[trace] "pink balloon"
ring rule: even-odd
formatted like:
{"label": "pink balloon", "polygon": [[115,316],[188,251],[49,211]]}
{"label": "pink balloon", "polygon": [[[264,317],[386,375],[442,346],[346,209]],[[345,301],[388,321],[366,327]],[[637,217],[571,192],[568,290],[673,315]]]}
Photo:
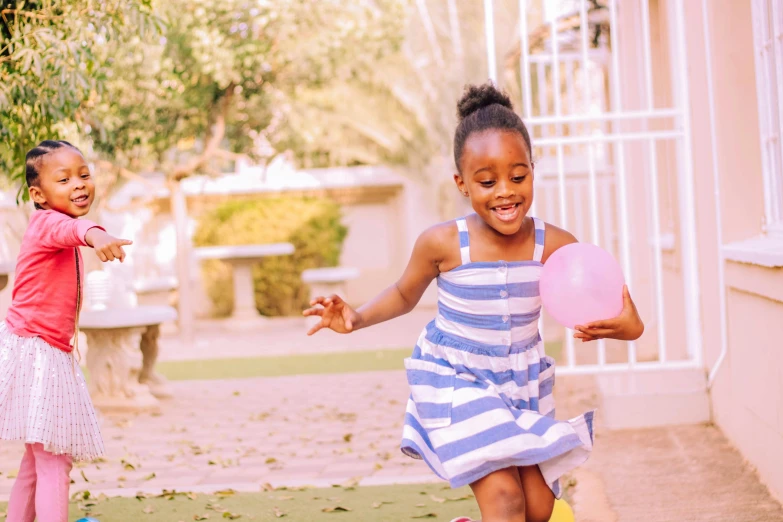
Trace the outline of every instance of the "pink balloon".
{"label": "pink balloon", "polygon": [[585,243],[573,243],[560,248],[548,258],[542,270],[540,280],[540,293],[544,309],[560,324],[571,329],[576,325],[583,325],[593,321],[609,319],[619,315],[623,307],[622,291],[624,284],[624,277],[620,266],[611,254],[597,246]]}

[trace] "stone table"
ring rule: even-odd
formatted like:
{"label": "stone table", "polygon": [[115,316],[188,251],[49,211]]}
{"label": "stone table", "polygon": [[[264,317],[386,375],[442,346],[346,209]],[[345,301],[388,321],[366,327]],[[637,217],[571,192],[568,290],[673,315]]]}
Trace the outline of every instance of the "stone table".
{"label": "stone table", "polygon": [[289,243],[276,243],[272,244],[202,247],[194,249],[195,256],[199,259],[217,259],[229,263],[233,270],[234,306],[232,318],[243,320],[261,318],[256,307],[252,274],[252,267],[265,257],[274,256],[291,255],[294,251],[294,246]]}
{"label": "stone table", "polygon": [[90,375],[90,391],[95,407],[106,410],[126,410],[137,411],[158,408],[158,398],[170,397],[165,378],[157,373],[154,368],[158,355],[158,341],[161,323],[176,320],[177,314],[175,309],[167,306],[137,306],[139,307],[83,311],[80,315],[80,328],[86,335],[88,347],[86,362]]}

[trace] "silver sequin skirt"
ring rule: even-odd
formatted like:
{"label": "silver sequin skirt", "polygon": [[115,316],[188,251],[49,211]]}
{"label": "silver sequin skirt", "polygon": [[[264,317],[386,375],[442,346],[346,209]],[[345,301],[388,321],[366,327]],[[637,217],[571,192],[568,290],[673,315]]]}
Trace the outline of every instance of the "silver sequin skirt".
{"label": "silver sequin skirt", "polygon": [[104,455],[104,446],[97,418],[81,368],[75,362],[73,355],[53,347],[38,337],[22,337],[12,334],[3,321],[0,325],[0,439],[43,444],[46,450],[55,454],[68,454],[75,460],[89,460]]}

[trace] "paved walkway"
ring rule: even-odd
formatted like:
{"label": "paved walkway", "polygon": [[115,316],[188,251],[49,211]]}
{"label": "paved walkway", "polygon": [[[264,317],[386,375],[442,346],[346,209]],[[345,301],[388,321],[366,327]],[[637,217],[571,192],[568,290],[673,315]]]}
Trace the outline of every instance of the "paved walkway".
{"label": "paved walkway", "polygon": [[[327,486],[357,477],[366,477],[365,483],[412,482],[432,481],[433,477],[425,464],[402,455],[398,448],[407,389],[404,371],[336,375],[295,376],[224,381],[188,381],[171,383],[176,398],[164,402],[160,415],[114,416],[102,418],[102,429],[108,453],[105,461],[75,469],[73,491],[83,489],[110,494],[134,494],[140,489],[160,492],[162,488],[183,490],[220,489],[224,486],[258,491],[260,484],[287,485],[309,484]],[[0,498],[7,497],[12,483],[8,472],[18,467],[22,447],[15,443],[2,443],[0,449]]]}
{"label": "paved walkway", "polygon": [[[87,489],[93,494],[134,495],[139,491],[158,493],[163,489],[212,492],[225,487],[258,492],[262,484],[331,486],[359,477],[364,485],[436,480],[424,463],[404,457],[398,449],[407,384],[402,370],[339,375],[316,375],[205,382],[191,381],[172,383],[176,398],[165,402],[161,415],[115,416],[102,418],[108,454],[105,461],[74,468],[72,492]],[[571,475],[571,495],[580,522],[644,522],[724,521],[749,522],[783,521],[783,510],[717,429],[706,425],[620,432],[602,432],[599,415],[595,452],[588,464]],[[557,379],[558,418],[567,418],[598,403],[591,378],[570,377]],[[21,453],[19,444],[0,444],[0,498],[7,498]]]}
{"label": "paved walkway", "polygon": [[559,377],[555,389],[559,418],[569,418],[598,405],[594,453],[586,464],[570,475],[575,485],[571,493],[578,522],[783,522],[783,507],[760,482],[754,471],[717,428],[709,425],[699,425],[609,432],[601,428],[600,406],[593,377]]}

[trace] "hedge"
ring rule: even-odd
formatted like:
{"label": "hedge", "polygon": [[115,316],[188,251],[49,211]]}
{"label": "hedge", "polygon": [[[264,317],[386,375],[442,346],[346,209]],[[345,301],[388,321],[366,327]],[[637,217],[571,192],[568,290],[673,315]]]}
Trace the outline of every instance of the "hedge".
{"label": "hedge", "polygon": [[[265,258],[253,270],[256,305],[261,314],[267,316],[280,316],[299,315],[309,302],[309,289],[300,281],[303,269],[337,266],[347,230],[341,223],[341,211],[338,204],[330,200],[309,198],[280,197],[229,201],[204,214],[199,220],[194,237],[194,245],[201,246],[258,244],[289,242],[295,246],[294,255]],[[207,292],[213,304],[215,316],[229,316],[234,306],[231,267],[220,261],[206,261],[201,266]]]}

